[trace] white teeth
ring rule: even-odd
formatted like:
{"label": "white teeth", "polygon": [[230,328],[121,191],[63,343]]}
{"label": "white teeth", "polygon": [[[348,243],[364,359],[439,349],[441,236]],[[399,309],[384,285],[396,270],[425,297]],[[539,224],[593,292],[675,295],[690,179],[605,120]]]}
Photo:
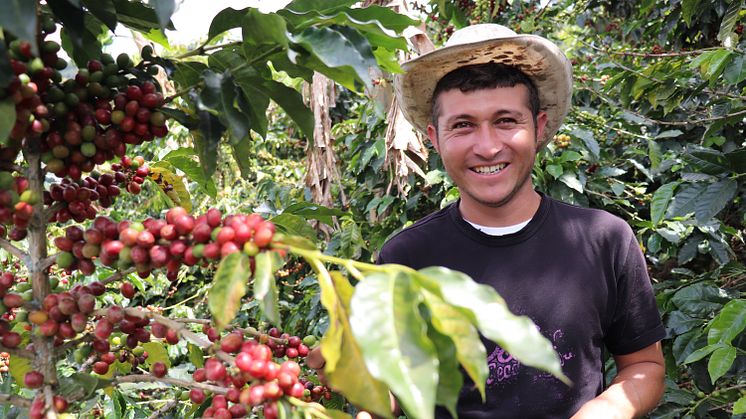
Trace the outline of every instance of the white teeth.
{"label": "white teeth", "polygon": [[506,164],[502,163],[504,164],[499,164],[491,166],[484,166],[476,167],[471,170],[473,170],[478,173],[485,174],[489,174],[496,173],[505,168]]}

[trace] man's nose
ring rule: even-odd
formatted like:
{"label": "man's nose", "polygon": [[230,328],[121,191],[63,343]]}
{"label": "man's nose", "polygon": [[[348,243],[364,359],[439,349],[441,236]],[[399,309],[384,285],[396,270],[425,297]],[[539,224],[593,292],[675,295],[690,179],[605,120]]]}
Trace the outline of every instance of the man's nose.
{"label": "man's nose", "polygon": [[486,159],[493,159],[504,147],[504,143],[496,127],[489,123],[482,123],[479,127],[473,148],[473,152],[477,155]]}

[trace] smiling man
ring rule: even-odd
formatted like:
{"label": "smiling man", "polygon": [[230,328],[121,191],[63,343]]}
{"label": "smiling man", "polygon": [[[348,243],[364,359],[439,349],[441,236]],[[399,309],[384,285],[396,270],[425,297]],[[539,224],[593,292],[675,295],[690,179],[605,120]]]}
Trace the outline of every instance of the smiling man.
{"label": "smiling man", "polygon": [[[550,375],[522,365],[493,343],[486,342],[490,372],[485,403],[466,375],[457,410],[461,418],[630,418],[643,415],[657,405],[663,391],[664,366],[659,342],[665,335],[650,284],[645,261],[632,230],[623,220],[603,211],[572,206],[535,192],[530,179],[537,151],[554,136],[570,108],[572,77],[569,61],[554,43],[535,35],[518,35],[503,26],[489,24],[471,26],[456,32],[444,47],[403,64],[405,73],[396,80],[397,95],[408,120],[429,137],[461,195],[459,201],[428,216],[394,236],[382,248],[378,262],[404,264],[416,269],[432,266],[443,266],[466,273],[480,283],[492,285],[505,299],[512,312],[530,317],[560,355],[564,373],[575,383],[569,387]],[[610,386],[605,384],[603,371],[605,350],[615,358],[617,373]],[[443,409],[437,417],[449,417]]]}

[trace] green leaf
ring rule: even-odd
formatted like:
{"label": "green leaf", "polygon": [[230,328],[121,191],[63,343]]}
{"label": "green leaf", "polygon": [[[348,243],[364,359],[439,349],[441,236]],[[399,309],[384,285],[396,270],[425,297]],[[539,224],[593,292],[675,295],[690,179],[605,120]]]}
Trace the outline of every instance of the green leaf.
{"label": "green leaf", "polygon": [[244,16],[241,23],[243,40],[249,44],[257,46],[265,44],[274,45],[280,45],[286,49],[288,45],[288,40],[286,22],[282,17],[274,13],[265,14],[256,9],[251,8]]}
{"label": "green leaf", "polygon": [[746,300],[742,299],[736,299],[727,303],[713,320],[709,327],[708,338],[708,344],[722,343],[729,344],[746,328]]}
{"label": "green leaf", "polygon": [[708,363],[708,371],[713,384],[729,370],[735,360],[737,351],[735,347],[728,345],[728,346],[717,348],[712,354]]}
{"label": "green leaf", "polygon": [[203,168],[198,164],[197,157],[195,150],[191,148],[181,148],[172,151],[163,157],[162,161],[167,162],[177,169],[181,170],[189,180],[195,182],[209,195],[214,198],[218,195],[215,184],[212,178],[206,175]]}
{"label": "green leaf", "polygon": [[395,12],[392,8],[375,5],[362,8],[354,8],[346,10],[345,13],[352,18],[358,21],[369,22],[375,21],[387,28],[395,31],[399,33],[410,26],[417,26],[419,22],[406,16],[404,14]]}
{"label": "green leaf", "polygon": [[313,228],[307,221],[305,218],[289,213],[284,213],[271,218],[271,221],[276,225],[278,230],[286,234],[297,235],[311,238],[316,236],[316,232]]}
{"label": "green leaf", "polygon": [[717,50],[710,59],[707,67],[707,71],[703,73],[703,77],[709,81],[711,85],[714,84],[717,79],[722,73],[725,67],[728,63],[730,58],[731,58],[732,52],[728,50]]}
{"label": "green leaf", "polygon": [[[438,384],[436,394],[436,404],[444,406],[451,413],[452,417],[458,417],[456,408],[460,391],[463,386],[463,379],[456,356],[456,348],[451,340],[446,336],[439,333],[433,328],[429,327],[427,333],[428,338],[432,341],[435,346],[437,353],[439,362],[438,373]],[[486,359],[482,361],[486,367]]]}
{"label": "green leaf", "polygon": [[344,395],[354,404],[383,417],[391,417],[389,395],[388,390],[384,384],[373,377],[366,367],[360,347],[353,336],[349,322],[350,304],[353,289],[346,277],[338,272],[329,273],[320,261],[313,259],[307,259],[319,276],[319,283],[321,291],[321,302],[329,314],[329,326],[321,341],[321,351],[326,362],[325,371],[329,384],[336,388],[343,389]]}
{"label": "green leaf", "polygon": [[556,179],[558,179],[564,172],[563,168],[561,165],[555,164],[550,164],[546,166],[546,170],[550,175]]}
{"label": "green leaf", "polygon": [[116,14],[116,10],[112,1],[110,0],[82,0],[83,3],[88,11],[102,22],[113,32],[116,28],[118,22]]}
{"label": "green leaf", "polygon": [[585,146],[594,158],[597,159],[600,157],[600,147],[592,131],[581,129],[573,129],[570,134],[582,140]]}
{"label": "green leaf", "polygon": [[355,81],[361,82],[370,89],[372,85],[368,68],[376,68],[377,64],[368,41],[353,28],[336,27],[332,28],[325,27],[319,28],[311,27],[296,35],[290,37],[291,41],[304,48],[310,55],[305,64],[335,81],[352,90],[356,90]]}
{"label": "green leaf", "polygon": [[168,352],[164,344],[160,342],[148,342],[142,344],[143,349],[148,353],[145,363],[148,368],[153,364],[157,362],[163,362],[168,367],[172,366],[168,354]]}
{"label": "green leaf", "polygon": [[356,0],[294,0],[284,7],[285,9],[291,11],[299,13],[314,11],[327,12],[350,6],[356,2]]}
{"label": "green leaf", "polygon": [[288,213],[297,215],[307,219],[315,219],[331,225],[333,222],[333,217],[339,217],[349,215],[349,213],[336,208],[327,207],[311,202],[297,202],[288,206],[283,209],[283,213]]}
{"label": "green leaf", "polygon": [[562,372],[559,358],[553,349],[551,342],[540,333],[538,329],[528,317],[514,315],[509,311],[505,302],[492,287],[475,282],[465,274],[440,267],[420,269],[418,278],[428,290],[440,296],[448,303],[457,307],[470,318],[484,336],[496,343],[522,363],[551,373],[564,382],[569,384],[569,380]]}
{"label": "green leaf", "polygon": [[91,59],[99,59],[102,53],[101,46],[97,36],[105,30],[98,20],[85,13],[82,9],[70,7],[68,3],[63,0],[53,0],[48,3],[53,12],[61,21],[63,25],[60,35],[63,47],[80,67],[85,67],[86,63]]}
{"label": "green leaf", "polygon": [[24,378],[25,374],[35,369],[32,367],[31,360],[20,356],[14,355],[10,357],[9,364],[9,371],[11,375],[15,381],[19,386],[24,386]]}
{"label": "green leaf", "polygon": [[671,182],[663,185],[656,190],[652,198],[650,206],[651,220],[654,226],[657,226],[665,217],[666,211],[673,197],[674,192],[679,183],[680,182]]}
{"label": "green leaf", "polygon": [[744,55],[737,55],[733,57],[730,63],[725,69],[723,75],[726,82],[730,84],[737,84],[743,81],[746,77],[746,68],[744,68]]}
{"label": "green leaf", "polygon": [[[730,1],[730,4],[724,15],[717,35],[717,39],[722,42],[724,46],[730,47],[734,47],[733,42],[734,28],[740,17],[740,11],[743,5],[743,1],[741,0]],[[730,45],[725,41],[729,39]]]}
{"label": "green leaf", "polygon": [[204,353],[202,349],[198,346],[191,343],[187,343],[188,356],[189,360],[195,367],[200,368],[204,366]]}
{"label": "green leaf", "polygon": [[202,167],[203,167],[207,176],[212,176],[216,169],[217,165],[217,156],[219,143],[225,128],[218,119],[206,110],[200,110],[197,112],[199,119],[199,130],[191,130]]}
{"label": "green leaf", "polygon": [[[18,38],[27,41],[31,44],[32,50],[34,56],[39,56],[39,52],[36,40],[37,26],[36,2],[25,0],[4,0],[2,6],[2,13],[0,13],[0,27],[10,32]],[[51,0],[47,2],[50,4],[56,0]]]}
{"label": "green leaf", "polygon": [[694,184],[684,184],[684,186],[680,188],[669,204],[668,213],[668,217],[682,217],[695,212],[695,206],[707,187],[703,184],[696,183]]}
{"label": "green leaf", "polygon": [[15,124],[16,116],[16,109],[15,105],[12,100],[8,98],[0,102],[0,144],[6,141],[12,129]]}
{"label": "green leaf", "polygon": [[731,172],[731,168],[725,155],[719,151],[708,148],[695,148],[687,150],[683,155],[684,159],[695,168],[707,174],[714,175],[726,174]]}
{"label": "green leaf", "polygon": [[[152,29],[156,29],[160,30],[160,26],[159,19],[154,9],[141,2],[135,2],[127,0],[112,0],[116,9],[119,22],[128,27],[144,33],[148,32]],[[171,30],[175,30],[174,26],[169,24],[165,27]]]}
{"label": "green leaf", "polygon": [[241,27],[243,18],[252,8],[246,8],[238,10],[229,7],[222,10],[214,17],[210,25],[208,32],[207,42],[208,42],[218,35],[231,29]]}
{"label": "green leaf", "polygon": [[176,68],[172,76],[172,80],[176,82],[182,89],[190,86],[194,86],[202,80],[202,74],[207,67],[204,63],[193,61],[179,61],[175,63]]}
{"label": "green leaf", "polygon": [[718,343],[713,345],[708,345],[693,352],[684,360],[683,364],[687,364],[698,361],[709,355],[715,351],[715,350],[720,349],[726,347],[726,345]]}
{"label": "green leaf", "polygon": [[688,26],[691,26],[691,20],[697,11],[698,3],[699,5],[700,0],[682,0],[682,17]]}
{"label": "green leaf", "polygon": [[192,202],[191,197],[182,178],[174,173],[175,170],[168,161],[161,161],[150,165],[150,173],[147,177],[155,182],[162,191],[172,202],[176,206],[184,207],[190,213],[192,209]]}
{"label": "green leaf", "polygon": [[746,414],[746,395],[742,396],[737,400],[733,406],[733,415],[737,415]]}
{"label": "green leaf", "polygon": [[223,124],[228,127],[232,138],[232,143],[236,143],[247,137],[250,127],[250,122],[245,114],[242,113],[236,106],[236,87],[232,76],[227,72],[219,74],[207,69],[203,74],[204,87],[200,96],[200,99],[203,107],[216,111]]}
{"label": "green leaf", "polygon": [[[423,294],[430,313],[432,326],[439,332],[452,340],[455,347],[458,360],[479,390],[483,400],[485,400],[485,383],[489,373],[486,357],[486,351],[477,331],[466,316],[457,309],[451,306],[437,296],[425,290]],[[441,356],[441,363],[444,358]]]}
{"label": "green leaf", "polygon": [[[208,306],[215,322],[217,328],[221,330],[234,319],[240,308],[242,298],[246,292],[246,282],[250,275],[250,271],[249,258],[242,252],[237,252],[228,255],[221,260],[208,295]],[[257,272],[259,268],[257,262]]]}
{"label": "green leaf", "polygon": [[583,193],[584,189],[582,184],[578,178],[575,173],[569,173],[565,172],[560,176],[559,181],[563,183],[572,189],[578,192]]}
{"label": "green leaf", "polygon": [[237,144],[231,144],[231,149],[234,160],[238,166],[242,177],[245,179],[250,179],[250,177],[256,173],[250,161],[253,151],[251,144],[251,137],[250,135],[242,141]]}
{"label": "green leaf", "polygon": [[284,262],[280,256],[274,251],[265,251],[255,255],[255,267],[254,296],[259,301],[261,310],[272,324],[279,326],[281,321],[279,312],[278,299],[278,292],[274,275],[277,269],[281,268]]}
{"label": "green leaf", "polygon": [[681,311],[691,316],[703,318],[707,317],[721,309],[722,305],[731,300],[724,291],[714,286],[703,283],[698,283],[683,288],[675,293],[671,300]]}
{"label": "green leaf", "polygon": [[155,14],[156,14],[159,26],[163,29],[167,27],[174,12],[176,7],[175,0],[156,0],[153,5],[154,5]]}
{"label": "green leaf", "polygon": [[726,207],[734,197],[738,189],[738,185],[737,181],[728,178],[709,185],[707,187],[699,197],[695,204],[695,215],[698,222],[703,223],[708,221],[716,215]]}
{"label": "green leaf", "polygon": [[306,106],[302,96],[298,91],[278,82],[271,80],[245,80],[251,84],[246,87],[243,83],[241,87],[258,90],[263,94],[267,96],[279,105],[298,125],[303,133],[309,138],[313,138],[314,120],[313,112]]}
{"label": "green leaf", "polygon": [[725,155],[729,165],[732,169],[734,173],[738,174],[742,174],[746,173],[746,149],[741,149],[730,152]]}
{"label": "green leaf", "polygon": [[100,385],[104,384],[107,380],[101,380],[97,377],[90,374],[80,373],[74,373],[68,377],[60,376],[58,389],[61,396],[71,398],[88,399],[96,390]]}
{"label": "green leaf", "polygon": [[427,337],[426,325],[419,312],[418,306],[423,299],[413,278],[404,273],[384,273],[376,272],[368,276],[356,286],[351,302],[350,324],[356,340],[361,346],[366,365],[373,376],[387,384],[395,395],[405,411],[412,412],[423,418],[433,418],[438,379],[439,362],[433,342]]}

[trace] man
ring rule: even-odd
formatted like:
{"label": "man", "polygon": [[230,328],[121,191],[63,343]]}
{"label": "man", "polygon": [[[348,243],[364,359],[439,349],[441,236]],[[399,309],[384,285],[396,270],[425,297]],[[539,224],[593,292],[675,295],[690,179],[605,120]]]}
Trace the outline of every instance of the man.
{"label": "man", "polygon": [[[665,335],[655,303],[643,255],[628,224],[604,211],[580,208],[556,201],[535,191],[530,180],[536,152],[552,138],[569,110],[572,85],[571,66],[562,52],[550,41],[534,35],[518,35],[503,26],[489,24],[471,26],[456,32],[444,47],[403,64],[405,72],[395,83],[403,113],[414,126],[427,134],[440,156],[449,175],[460,191],[459,201],[418,221],[389,240],[380,252],[379,263],[399,263],[417,269],[429,266],[443,266],[466,273],[478,282],[493,286],[515,314],[529,316],[552,342],[561,359],[563,372],[574,382],[569,387],[547,373],[522,365],[493,343],[486,342],[490,370],[485,404],[466,375],[457,410],[460,418],[633,418],[644,414],[656,406],[663,392],[664,367],[660,341]],[[604,388],[603,355],[605,348],[613,355],[618,372],[611,385]],[[438,417],[450,417],[445,411],[438,411]]]}

